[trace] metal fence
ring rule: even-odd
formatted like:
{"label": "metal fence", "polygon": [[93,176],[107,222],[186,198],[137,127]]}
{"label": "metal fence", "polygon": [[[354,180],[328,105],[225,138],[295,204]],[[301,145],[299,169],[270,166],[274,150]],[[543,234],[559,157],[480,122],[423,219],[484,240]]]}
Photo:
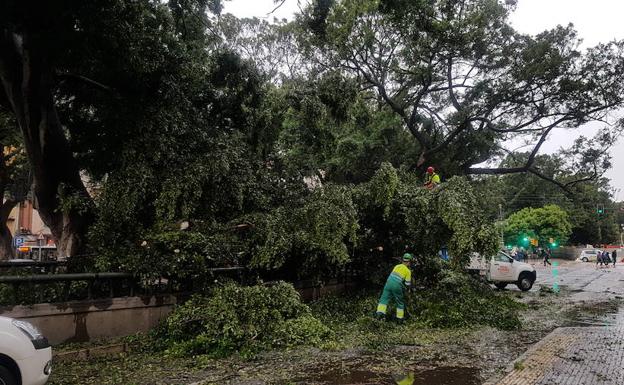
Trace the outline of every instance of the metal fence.
{"label": "metal fence", "polygon": [[160,277],[155,279],[148,279],[142,278],[135,274],[120,272],[78,273],[63,273],[67,265],[63,262],[48,262],[25,262],[20,264],[0,263],[0,271],[4,271],[5,275],[0,275],[0,305],[8,305],[29,304],[47,302],[62,302],[78,300],[134,296],[149,296],[157,294],[171,294],[175,293],[200,291],[205,288],[206,278],[227,275],[240,282],[244,281],[244,267],[231,267],[213,268],[208,270],[208,276],[198,282],[192,279],[178,279]]}

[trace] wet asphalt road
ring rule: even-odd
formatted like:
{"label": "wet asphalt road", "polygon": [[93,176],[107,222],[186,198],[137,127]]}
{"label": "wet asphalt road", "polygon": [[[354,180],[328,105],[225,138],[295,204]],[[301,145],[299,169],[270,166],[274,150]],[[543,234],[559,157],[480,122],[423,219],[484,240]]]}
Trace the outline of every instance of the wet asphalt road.
{"label": "wet asphalt road", "polygon": [[[604,298],[609,298],[624,297],[624,264],[618,262],[614,268],[612,264],[607,267],[599,267],[595,263],[559,260],[553,259],[553,266],[549,266],[544,267],[542,261],[529,261],[529,263],[535,267],[537,272],[537,280],[531,290],[536,291],[540,290],[540,286],[547,286],[552,288],[556,281],[560,287],[573,291],[572,300],[577,301],[594,299],[598,296],[604,296]],[[509,285],[509,290],[519,290],[514,286]],[[558,266],[554,266],[555,262]]]}

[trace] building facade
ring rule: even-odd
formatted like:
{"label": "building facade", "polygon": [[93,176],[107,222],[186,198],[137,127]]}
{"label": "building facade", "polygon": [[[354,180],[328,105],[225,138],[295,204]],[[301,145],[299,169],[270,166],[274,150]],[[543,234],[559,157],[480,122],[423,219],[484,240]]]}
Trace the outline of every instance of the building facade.
{"label": "building facade", "polygon": [[7,226],[11,232],[14,238],[14,245],[22,244],[26,246],[47,245],[55,245],[50,230],[43,222],[38,212],[34,207],[30,200],[25,200],[14,207],[7,221]]}

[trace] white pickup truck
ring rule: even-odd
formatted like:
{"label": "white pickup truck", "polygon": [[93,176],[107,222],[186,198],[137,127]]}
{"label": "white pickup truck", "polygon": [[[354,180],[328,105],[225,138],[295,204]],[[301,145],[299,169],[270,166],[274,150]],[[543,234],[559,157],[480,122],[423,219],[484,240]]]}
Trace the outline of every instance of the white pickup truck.
{"label": "white pickup truck", "polygon": [[477,273],[488,281],[493,283],[497,288],[502,289],[510,283],[516,284],[520,290],[527,291],[531,289],[536,279],[536,273],[535,269],[532,265],[515,260],[503,251],[499,251],[497,254],[489,258],[485,258],[474,252],[471,256],[470,263],[467,268],[469,271]]}

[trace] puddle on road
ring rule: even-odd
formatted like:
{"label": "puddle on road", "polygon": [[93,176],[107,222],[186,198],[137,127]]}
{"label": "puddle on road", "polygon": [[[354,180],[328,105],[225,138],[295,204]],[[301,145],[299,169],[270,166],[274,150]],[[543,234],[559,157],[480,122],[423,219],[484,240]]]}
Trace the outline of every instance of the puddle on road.
{"label": "puddle on road", "polygon": [[593,307],[580,309],[569,313],[567,321],[564,326],[573,327],[616,326],[624,326],[624,307],[619,309],[619,304],[615,303],[604,303]]}
{"label": "puddle on road", "polygon": [[315,379],[316,383],[321,383],[325,385],[433,385],[477,385],[481,383],[478,369],[472,368],[446,367],[432,369],[420,370],[399,375],[382,375],[367,371],[351,371],[346,373],[339,371],[332,371],[326,372]]}

